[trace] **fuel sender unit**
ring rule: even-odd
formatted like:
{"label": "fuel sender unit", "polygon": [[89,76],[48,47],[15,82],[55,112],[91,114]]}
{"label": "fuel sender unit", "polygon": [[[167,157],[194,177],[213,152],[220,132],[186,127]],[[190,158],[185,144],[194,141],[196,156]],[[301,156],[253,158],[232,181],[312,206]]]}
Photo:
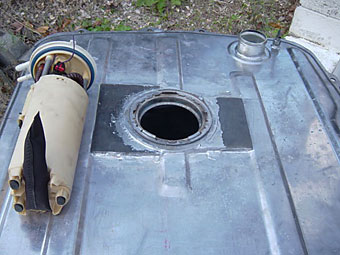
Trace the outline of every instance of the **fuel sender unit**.
{"label": "fuel sender unit", "polygon": [[87,90],[94,82],[96,67],[95,62],[88,52],[75,44],[74,38],[71,42],[57,41],[44,44],[37,48],[32,54],[29,61],[16,67],[17,71],[27,70],[29,74],[18,79],[19,82],[33,77],[34,82],[27,95],[22,111],[19,116],[18,120],[20,131],[8,170],[9,176],[9,184],[13,198],[14,209],[19,213],[25,215],[27,211],[38,211],[42,212],[51,211],[55,215],[59,214],[70,198],[82,135],[88,102]]}

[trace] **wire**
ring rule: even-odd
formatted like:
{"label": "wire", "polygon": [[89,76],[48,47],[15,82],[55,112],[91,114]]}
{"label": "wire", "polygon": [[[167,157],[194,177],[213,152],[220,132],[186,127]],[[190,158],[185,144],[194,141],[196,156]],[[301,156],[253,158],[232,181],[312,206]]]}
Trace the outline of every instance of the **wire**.
{"label": "wire", "polygon": [[75,37],[73,34],[73,45],[72,54],[69,59],[66,59],[68,60],[61,62],[64,63],[68,62],[73,58],[75,51]]}

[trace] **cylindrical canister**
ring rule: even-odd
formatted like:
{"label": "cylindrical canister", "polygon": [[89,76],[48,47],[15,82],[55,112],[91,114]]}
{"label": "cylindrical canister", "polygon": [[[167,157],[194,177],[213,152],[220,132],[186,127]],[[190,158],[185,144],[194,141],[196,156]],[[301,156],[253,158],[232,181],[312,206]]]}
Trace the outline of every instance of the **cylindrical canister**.
{"label": "cylindrical canister", "polygon": [[[25,189],[25,179],[23,175],[23,168],[25,157],[25,151],[27,155],[27,138],[35,120],[39,115],[44,137],[45,149],[45,159],[49,176],[47,193],[50,209],[54,215],[59,214],[64,205],[69,201],[76,167],[88,102],[88,97],[86,91],[76,82],[66,77],[58,75],[47,75],[41,77],[32,87],[25,104],[21,118],[23,120],[20,132],[8,171],[9,175],[9,181],[14,198],[14,207],[16,211],[22,214],[26,213],[25,206],[27,199]],[[33,192],[39,192],[38,189]]]}

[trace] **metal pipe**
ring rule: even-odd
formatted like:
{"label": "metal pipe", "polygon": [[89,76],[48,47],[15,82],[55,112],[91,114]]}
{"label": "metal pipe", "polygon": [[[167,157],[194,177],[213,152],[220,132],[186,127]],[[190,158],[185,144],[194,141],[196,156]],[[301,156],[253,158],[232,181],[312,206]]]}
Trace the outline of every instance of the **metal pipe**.
{"label": "metal pipe", "polygon": [[43,76],[47,74],[48,74],[49,71],[52,64],[53,58],[53,56],[52,55],[48,55],[47,57],[46,55],[45,61],[45,65],[42,73],[41,76]]}
{"label": "metal pipe", "polygon": [[236,53],[239,57],[249,59],[255,59],[263,57],[265,54],[265,45],[267,41],[267,40],[266,36],[262,33],[258,31],[254,30],[245,30],[239,34],[239,39],[238,44],[236,48]]}

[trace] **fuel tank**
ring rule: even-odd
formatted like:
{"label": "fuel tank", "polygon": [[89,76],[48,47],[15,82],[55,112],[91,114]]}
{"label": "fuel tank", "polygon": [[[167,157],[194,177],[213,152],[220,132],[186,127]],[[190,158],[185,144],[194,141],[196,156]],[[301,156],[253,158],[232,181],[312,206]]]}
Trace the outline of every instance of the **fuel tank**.
{"label": "fuel tank", "polygon": [[[52,35],[38,42],[35,48],[51,42],[74,40],[92,56],[97,66],[96,77],[87,92],[88,102],[83,129],[79,129],[79,149],[70,197],[60,214],[27,212],[25,217],[12,210],[13,201],[7,173],[20,131],[16,122],[32,83],[28,80],[18,83],[0,130],[0,253],[15,254],[25,249],[25,254],[277,254],[340,254],[340,242],[339,81],[327,73],[312,53],[298,45],[279,38],[267,39],[261,32],[249,30],[237,36],[198,32],[164,32],[160,31],[63,33]],[[68,106],[70,114],[78,105]]]}

